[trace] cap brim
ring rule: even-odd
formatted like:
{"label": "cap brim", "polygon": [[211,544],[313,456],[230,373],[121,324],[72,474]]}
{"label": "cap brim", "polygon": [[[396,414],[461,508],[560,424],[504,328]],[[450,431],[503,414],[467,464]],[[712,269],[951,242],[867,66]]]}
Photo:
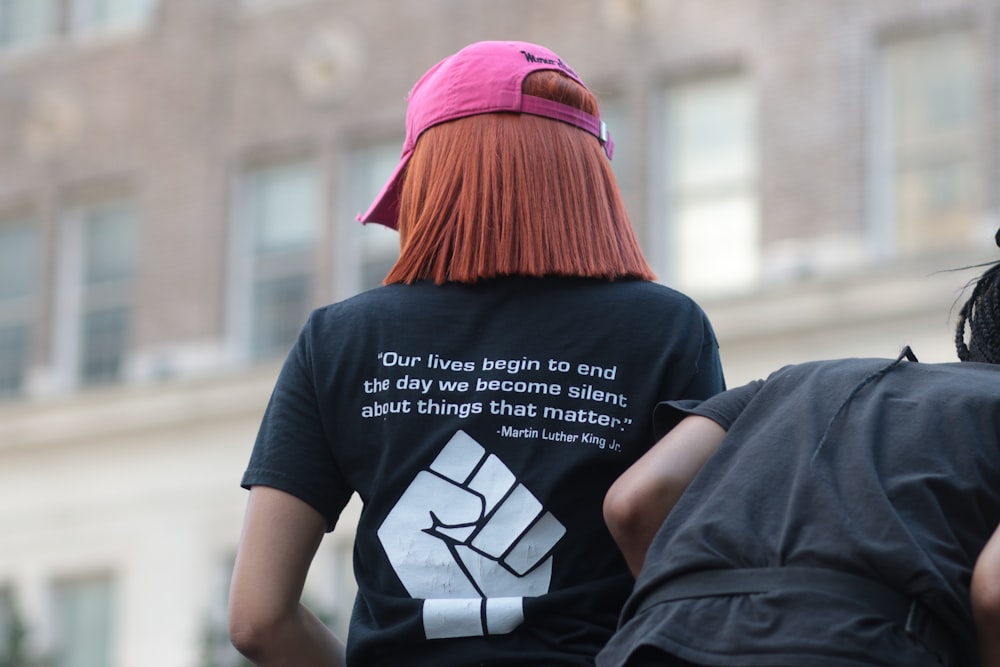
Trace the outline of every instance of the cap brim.
{"label": "cap brim", "polygon": [[404,172],[412,151],[404,154],[386,183],[366,212],[357,216],[357,220],[364,224],[373,223],[381,224],[393,229],[398,229],[399,206],[402,176]]}

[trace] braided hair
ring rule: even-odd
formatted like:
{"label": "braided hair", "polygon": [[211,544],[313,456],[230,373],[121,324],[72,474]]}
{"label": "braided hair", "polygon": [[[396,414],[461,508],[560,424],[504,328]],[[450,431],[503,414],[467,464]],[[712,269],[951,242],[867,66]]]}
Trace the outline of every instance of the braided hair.
{"label": "braided hair", "polygon": [[[955,341],[958,358],[962,361],[971,361],[991,363],[1000,363],[1000,261],[985,272],[977,281],[970,297],[960,309],[955,335]],[[1000,248],[1000,230],[998,230],[994,240]],[[966,344],[966,327],[970,333]]]}

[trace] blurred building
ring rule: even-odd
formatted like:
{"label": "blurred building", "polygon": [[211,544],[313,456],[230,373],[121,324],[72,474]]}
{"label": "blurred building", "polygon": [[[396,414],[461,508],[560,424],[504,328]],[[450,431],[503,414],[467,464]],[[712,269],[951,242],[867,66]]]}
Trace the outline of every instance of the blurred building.
{"label": "blurred building", "polygon": [[[923,361],[952,361],[952,305],[976,270],[951,271],[996,257],[1000,117],[1000,0],[99,0],[0,0],[0,654],[45,654],[59,667],[204,667],[237,664],[223,634],[226,588],[246,499],[238,482],[280,361],[310,308],[377,285],[396,255],[395,233],[355,223],[399,157],[407,89],[428,66],[474,40],[518,39],[543,43],[561,54],[599,94],[616,143],[615,167],[646,252],[663,281],[699,299],[717,327],[730,385],[753,379],[791,361],[844,355],[893,356],[908,343]],[[325,542],[307,587],[311,602],[343,633],[352,600],[351,540],[354,506]]]}

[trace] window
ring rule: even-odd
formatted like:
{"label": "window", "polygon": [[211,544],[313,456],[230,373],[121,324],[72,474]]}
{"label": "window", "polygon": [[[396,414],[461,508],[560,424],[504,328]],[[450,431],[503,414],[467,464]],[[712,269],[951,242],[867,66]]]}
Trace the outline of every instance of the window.
{"label": "window", "polygon": [[290,161],[251,168],[243,173],[240,187],[241,201],[239,225],[248,261],[249,304],[245,318],[249,333],[249,356],[256,361],[285,355],[295,339],[313,303],[318,260],[316,248],[321,226],[321,203],[319,174],[314,163],[307,161]]}
{"label": "window", "polygon": [[653,209],[665,211],[667,231],[667,266],[661,273],[677,286],[703,294],[741,290],[756,282],[759,270],[759,215],[758,211],[756,110],[753,91],[747,79],[740,75],[728,75],[673,85],[665,94],[665,119],[666,164],[663,170],[662,205]]}
{"label": "window", "polygon": [[882,237],[890,252],[909,255],[968,242],[976,231],[979,196],[977,185],[978,164],[975,156],[976,126],[974,46],[967,31],[953,31],[930,36],[898,40],[885,46],[882,55],[884,87],[878,127],[883,128],[885,146],[881,156],[881,168],[888,175],[879,222],[883,226]]}
{"label": "window", "polygon": [[54,34],[56,26],[56,0],[0,0],[0,50],[28,47],[42,42]]}
{"label": "window", "polygon": [[137,266],[137,225],[131,201],[122,197],[83,204],[70,211],[62,228],[55,312],[58,319],[55,325],[54,361],[65,388],[106,384],[118,381],[123,377],[130,347]]}
{"label": "window", "polygon": [[69,20],[70,32],[75,35],[89,36],[90,35],[134,31],[141,28],[148,23],[155,8],[155,0],[70,0],[69,9]]}
{"label": "window", "polygon": [[136,225],[130,204],[122,200],[92,207],[82,214],[82,293],[79,338],[80,349],[78,370],[81,384],[88,385],[108,383],[121,378],[126,352],[129,348],[136,263]]}
{"label": "window", "polygon": [[614,151],[613,158],[610,163],[620,190],[631,215],[636,191],[636,186],[632,161],[636,149],[632,129],[633,121],[627,101],[619,97],[600,99],[600,110],[614,144]]}
{"label": "window", "polygon": [[[402,139],[367,146],[357,151],[354,161],[355,189],[350,199],[355,203],[352,209],[355,213],[366,211],[389,178],[399,161],[402,143]],[[399,236],[397,232],[380,224],[365,224],[355,223],[360,249],[360,258],[358,262],[359,286],[361,290],[370,289],[379,286],[394,264],[399,255]]]}
{"label": "window", "polygon": [[25,378],[31,356],[32,332],[38,306],[39,280],[39,246],[37,229],[28,218],[0,221],[0,397],[19,394],[24,390]]}
{"label": "window", "polygon": [[112,579],[106,575],[63,581],[56,584],[53,593],[56,638],[55,667],[106,667],[114,663],[112,659],[112,644],[114,612]]}
{"label": "window", "polygon": [[156,6],[156,0],[0,0],[0,51],[33,46],[58,36],[88,37],[139,30],[149,23]]}

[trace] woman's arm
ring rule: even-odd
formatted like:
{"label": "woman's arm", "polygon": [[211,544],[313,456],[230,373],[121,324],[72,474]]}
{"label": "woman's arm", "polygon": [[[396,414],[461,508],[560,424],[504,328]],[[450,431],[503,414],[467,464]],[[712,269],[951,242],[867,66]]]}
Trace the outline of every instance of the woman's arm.
{"label": "woman's arm", "polygon": [[623,554],[633,574],[637,576],[643,564],[648,547],[663,521],[697,473],[722,442],[726,432],[718,423],[705,417],[690,416],[685,418],[624,473],[610,488],[604,502],[604,517],[611,533]]}
{"label": "woman's arm", "polygon": [[971,599],[979,646],[981,667],[1000,667],[1000,526],[998,526],[978,558],[974,568],[971,586]]}
{"label": "woman's arm", "polygon": [[300,601],[306,576],[313,558],[325,532],[325,520],[319,512],[294,496],[271,487],[255,486],[251,488],[231,586],[229,608],[229,633],[231,641],[239,651],[259,667],[299,666],[342,667],[345,663],[344,646]]}

